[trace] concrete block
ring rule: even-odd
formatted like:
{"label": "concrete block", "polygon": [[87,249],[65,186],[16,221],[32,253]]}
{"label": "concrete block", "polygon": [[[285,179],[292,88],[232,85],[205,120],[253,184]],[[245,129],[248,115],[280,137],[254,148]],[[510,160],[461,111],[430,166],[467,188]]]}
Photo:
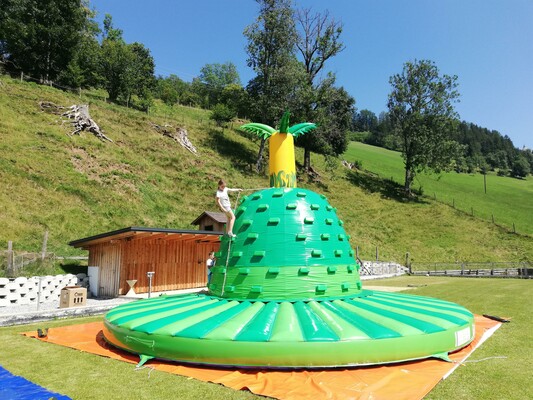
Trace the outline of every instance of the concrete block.
{"label": "concrete block", "polygon": [[17,291],[18,294],[22,296],[27,294],[30,291],[25,287],[20,287]]}
{"label": "concrete block", "polygon": [[8,278],[0,278],[0,287],[2,287],[6,285],[10,282]]}
{"label": "concrete block", "polygon": [[11,293],[15,292],[19,289],[19,285],[15,284],[14,282],[10,282],[5,286]]}
{"label": "concrete block", "polygon": [[17,304],[20,305],[29,305],[30,303],[30,302],[29,298],[25,297],[22,297],[18,300]]}
{"label": "concrete block", "polygon": [[17,277],[16,279],[15,277],[14,283],[20,285],[18,286],[23,286],[29,280],[25,277]]}
{"label": "concrete block", "polygon": [[6,307],[10,305],[10,304],[9,300],[8,300],[4,298],[0,298],[0,307]]}
{"label": "concrete block", "polygon": [[9,292],[5,298],[11,302],[16,301],[21,297],[18,295],[20,294],[11,292],[10,294]]}
{"label": "concrete block", "polygon": [[8,294],[10,293],[9,289],[4,287],[0,287],[0,298],[4,298]]}

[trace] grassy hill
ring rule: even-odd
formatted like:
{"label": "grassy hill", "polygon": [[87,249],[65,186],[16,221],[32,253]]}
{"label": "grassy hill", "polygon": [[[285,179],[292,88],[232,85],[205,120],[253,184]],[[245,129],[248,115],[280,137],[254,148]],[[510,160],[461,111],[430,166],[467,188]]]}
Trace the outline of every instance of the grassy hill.
{"label": "grassy hill", "polygon": [[[425,195],[470,214],[474,211],[474,216],[492,222],[493,216],[495,223],[513,230],[513,223],[517,232],[533,235],[533,177],[529,176],[525,179],[518,179],[498,176],[494,173],[488,173],[486,177],[487,192],[485,193],[484,175],[480,174],[460,174],[452,172],[439,174],[429,173],[419,174],[415,179],[414,188],[421,189]],[[405,176],[403,160],[399,152],[389,150],[356,142],[351,142],[344,158],[351,162],[358,160],[362,162],[362,167],[375,173],[384,178],[403,184]]]}
{"label": "grassy hill", "polygon": [[[66,244],[71,240],[128,226],[170,227],[192,229],[190,222],[204,210],[216,210],[213,196],[218,178],[224,177],[232,187],[257,188],[268,186],[268,177],[251,172],[259,143],[240,134],[233,129],[222,130],[209,122],[207,111],[177,106],[170,108],[158,103],[149,114],[111,104],[83,94],[82,98],[47,87],[0,77],[0,227],[0,249],[5,249],[7,240],[13,240],[15,249],[39,252],[44,231],[49,230],[49,249],[61,255],[78,254]],[[371,175],[350,171],[339,165],[326,167],[323,157],[313,155],[312,162],[320,174],[319,183],[302,175],[300,186],[326,194],[344,221],[354,247],[359,246],[361,259],[373,259],[378,245],[380,259],[402,261],[409,250],[413,261],[515,261],[533,258],[533,238],[513,233],[429,199],[416,202],[402,201],[398,186]],[[65,106],[89,102],[91,116],[115,143],[103,143],[90,134],[70,137],[71,128],[66,124],[62,125],[57,116],[41,112],[38,103],[41,99]],[[150,127],[150,122],[185,127],[199,154],[195,156],[170,139],[162,136]],[[297,149],[297,160],[302,160],[302,152]]]}

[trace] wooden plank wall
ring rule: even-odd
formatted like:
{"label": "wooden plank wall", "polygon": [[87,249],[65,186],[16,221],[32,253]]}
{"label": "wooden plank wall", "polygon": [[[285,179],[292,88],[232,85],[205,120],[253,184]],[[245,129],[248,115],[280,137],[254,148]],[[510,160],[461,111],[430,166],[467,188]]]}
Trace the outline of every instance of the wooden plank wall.
{"label": "wooden plank wall", "polygon": [[162,239],[152,239],[148,237],[122,241],[121,257],[122,261],[118,294],[125,294],[129,288],[126,280],[137,279],[134,289],[136,293],[146,293],[149,289],[149,284],[146,273],[150,271],[155,272],[152,282],[152,292],[204,287],[206,283],[207,277],[205,263],[210,251],[218,251],[219,243],[198,243],[194,240],[182,240],[178,238]]}
{"label": "wooden plank wall", "polygon": [[121,264],[121,241],[115,241],[113,242],[103,243],[91,246],[89,253],[89,266],[99,266],[99,283],[98,297],[116,297],[119,290],[119,283]]}

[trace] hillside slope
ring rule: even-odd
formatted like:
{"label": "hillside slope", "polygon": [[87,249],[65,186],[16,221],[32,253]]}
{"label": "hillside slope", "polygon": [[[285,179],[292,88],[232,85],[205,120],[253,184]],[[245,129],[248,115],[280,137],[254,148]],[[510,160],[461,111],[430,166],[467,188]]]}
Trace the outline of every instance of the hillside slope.
{"label": "hillside slope", "polygon": [[[215,210],[213,195],[219,178],[223,176],[231,187],[260,188],[268,185],[268,177],[251,172],[259,144],[231,129],[222,130],[210,124],[207,111],[187,107],[156,105],[149,115],[84,96],[82,98],[47,87],[0,77],[0,211],[0,249],[5,249],[7,240],[13,240],[16,249],[35,251],[40,249],[44,231],[49,229],[49,249],[61,255],[77,253],[66,244],[71,240],[128,226],[169,227],[191,229],[190,222],[204,210]],[[380,259],[402,261],[409,250],[413,261],[515,261],[533,258],[533,239],[509,233],[488,223],[461,214],[446,206],[431,201],[405,202],[390,194],[384,183],[369,176],[349,171],[340,166],[327,171],[323,158],[315,155],[312,160],[320,174],[320,182],[312,182],[304,177],[298,185],[326,194],[331,204],[336,206],[354,246],[359,246],[361,258],[375,258],[375,247],[379,247]],[[41,99],[65,106],[89,102],[91,116],[115,143],[103,143],[90,134],[69,137],[70,127],[66,124],[62,125],[57,116],[41,112],[38,103]],[[150,127],[150,123],[179,125],[188,130],[190,140],[198,148],[198,156],[194,155],[170,139],[162,136]],[[302,153],[297,149],[297,160],[302,160]]]}
{"label": "hillside slope", "polygon": [[[528,176],[526,180],[500,176],[490,170],[485,177],[479,173],[472,174],[451,172],[438,174],[432,173],[421,173],[417,175],[413,187],[418,190],[421,186],[425,195],[468,213],[474,211],[474,215],[487,221],[494,221],[510,230],[514,228],[517,232],[533,236],[533,176]],[[349,161],[357,160],[362,163],[362,167],[400,184],[403,184],[405,177],[404,162],[399,152],[389,150],[357,142],[351,142],[343,157]]]}

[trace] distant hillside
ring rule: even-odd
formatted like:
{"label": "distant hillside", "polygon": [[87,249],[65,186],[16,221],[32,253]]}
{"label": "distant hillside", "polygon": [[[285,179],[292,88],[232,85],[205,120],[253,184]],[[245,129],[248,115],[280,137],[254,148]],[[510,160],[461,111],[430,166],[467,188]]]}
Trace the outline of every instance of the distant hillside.
{"label": "distant hillside", "polygon": [[[416,178],[413,187],[422,191],[424,195],[454,207],[468,214],[474,213],[474,217],[497,223],[511,231],[515,230],[523,234],[533,235],[533,177],[529,176],[526,180],[499,176],[495,173],[489,171],[485,177],[479,173],[470,174],[451,172],[439,174],[429,173],[419,174]],[[357,142],[351,142],[343,157],[350,162],[358,161],[362,163],[362,167],[373,172],[386,179],[391,179],[400,184],[404,182],[405,173],[403,160],[400,153],[393,151]]]}
{"label": "distant hillside", "polygon": [[[176,106],[171,108],[159,103],[148,114],[101,101],[83,94],[82,98],[47,87],[0,77],[0,218],[0,249],[5,249],[8,240],[13,240],[16,249],[39,251],[44,231],[49,230],[49,249],[61,255],[78,253],[67,245],[70,240],[132,225],[156,227],[193,228],[189,223],[204,210],[215,210],[213,195],[218,177],[224,177],[230,185],[246,188],[260,188],[268,185],[268,178],[251,172],[259,144],[229,128],[223,130],[210,123],[208,111]],[[314,156],[311,161],[320,175],[317,182],[301,175],[300,186],[326,194],[344,221],[354,247],[359,245],[361,258],[372,259],[378,245],[380,259],[403,262],[407,250],[414,261],[514,261],[533,258],[533,239],[513,234],[490,223],[466,216],[449,207],[427,199],[420,202],[406,202],[396,197],[397,187],[367,174],[353,172],[341,166],[326,166],[322,157]],[[114,142],[104,143],[88,133],[69,137],[70,127],[66,124],[62,125],[57,116],[41,112],[38,103],[43,100],[66,106],[89,102],[92,117]],[[190,140],[198,150],[197,156],[152,129],[149,122],[183,127],[188,131]],[[302,160],[302,154],[298,149],[297,160]]]}

